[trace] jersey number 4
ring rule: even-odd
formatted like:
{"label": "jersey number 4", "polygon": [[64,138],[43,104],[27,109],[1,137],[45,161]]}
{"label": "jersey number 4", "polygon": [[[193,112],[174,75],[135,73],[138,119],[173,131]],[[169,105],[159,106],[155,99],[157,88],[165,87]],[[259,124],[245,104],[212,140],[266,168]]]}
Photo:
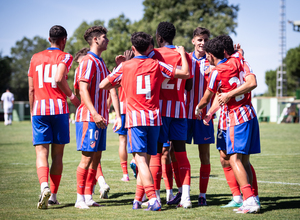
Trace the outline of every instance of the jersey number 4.
{"label": "jersey number 4", "polygon": [[[55,81],[55,77],[57,70],[57,66],[56,64],[51,66],[51,64],[49,64],[45,65],[45,68],[43,72],[43,64],[40,65],[36,66],[36,71],[38,72],[38,76],[39,88],[43,88],[44,83],[51,83],[51,87],[54,88],[58,87],[57,86],[57,83]],[[50,74],[50,66],[51,68],[51,77]]]}
{"label": "jersey number 4", "polygon": [[[151,90],[150,75],[143,76],[141,75],[139,76],[137,76],[137,87],[136,87],[137,89],[136,94],[144,94],[146,95],[146,99],[151,99]],[[145,88],[143,88],[143,77],[145,81]]]}

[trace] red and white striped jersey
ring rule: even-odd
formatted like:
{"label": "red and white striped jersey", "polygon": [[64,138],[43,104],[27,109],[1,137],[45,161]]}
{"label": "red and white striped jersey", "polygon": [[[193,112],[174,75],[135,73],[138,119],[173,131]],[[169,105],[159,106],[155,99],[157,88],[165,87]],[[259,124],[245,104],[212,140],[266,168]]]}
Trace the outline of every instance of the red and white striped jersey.
{"label": "red and white striped jersey", "polygon": [[[205,92],[207,87],[207,82],[209,75],[206,71],[209,67],[210,66],[209,62],[206,58],[206,56],[204,56],[199,59],[197,59],[194,52],[190,53],[189,52],[190,60],[189,66],[193,79],[193,83],[192,88],[191,90],[186,92],[186,100],[187,118],[190,119],[197,119],[195,115],[195,109],[198,103],[199,103]],[[202,115],[206,115],[207,110],[210,108],[214,97],[213,97],[206,107],[202,110]]]}
{"label": "red and white striped jersey", "polygon": [[[244,81],[243,76],[244,78],[244,68],[239,59],[231,58],[220,61],[211,74],[209,78],[209,82],[208,89],[215,93],[219,90],[221,92],[228,92],[240,86]],[[237,96],[229,100],[227,104],[228,110],[228,114],[229,126],[234,126],[245,122],[250,120],[256,116],[254,109],[251,103],[251,95],[244,94],[244,95]]]}
{"label": "red and white striped jersey", "polygon": [[126,114],[126,97],[123,89],[122,86],[118,88],[119,93],[120,109],[120,114]]}
{"label": "red and white striped jersey", "polygon": [[33,77],[34,95],[33,111],[32,114],[33,116],[38,115],[53,115],[64,114],[69,113],[66,96],[60,89],[55,81],[55,77],[57,70],[58,65],[62,63],[66,65],[68,72],[71,67],[73,61],[73,57],[69,54],[62,51],[58,48],[51,47],[47,49],[38,53],[34,54],[31,60],[28,75],[28,77]]}
{"label": "red and white striped jersey", "polygon": [[137,56],[132,59],[122,63],[107,77],[113,86],[120,82],[126,97],[126,128],[138,126],[158,126],[162,125],[159,103],[160,87],[165,79],[173,79],[174,75],[174,68],[171,66],[157,60],[150,59],[146,56]]}
{"label": "red and white striped jersey", "polygon": [[[79,66],[79,82],[85,82],[89,83],[89,93],[94,107],[98,113],[108,121],[108,115],[107,102],[109,91],[100,89],[99,86],[100,82],[107,77],[110,73],[105,64],[102,58],[98,57],[94,52],[89,51],[85,57],[84,57]],[[77,109],[75,118],[76,122],[80,122],[84,121],[95,122],[90,112],[82,100],[81,99],[81,104]]]}
{"label": "red and white striped jersey", "polygon": [[75,70],[74,78],[74,82],[73,83],[74,89],[79,89],[79,81],[78,81],[80,77],[79,73],[80,71],[80,66],[78,66]]}
{"label": "red and white striped jersey", "polygon": [[[185,85],[186,79],[173,78],[175,79],[165,79],[161,86],[160,101],[160,108],[162,116],[166,117],[179,118],[187,118],[186,111],[186,107],[184,97]],[[175,50],[175,46],[171,45],[167,45],[167,46],[160,48],[155,49],[147,56],[156,59],[174,67],[178,66],[180,68],[182,65],[181,57],[179,53]],[[189,55],[186,53],[187,59],[189,63]]]}

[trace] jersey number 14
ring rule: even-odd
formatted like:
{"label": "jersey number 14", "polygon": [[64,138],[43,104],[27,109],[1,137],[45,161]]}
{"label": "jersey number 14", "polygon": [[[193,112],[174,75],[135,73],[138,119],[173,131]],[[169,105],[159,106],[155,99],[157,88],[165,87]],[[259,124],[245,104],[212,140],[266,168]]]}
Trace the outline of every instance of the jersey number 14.
{"label": "jersey number 14", "polygon": [[[38,73],[38,78],[39,88],[43,88],[44,83],[51,83],[51,87],[54,88],[58,87],[57,86],[57,83],[55,81],[55,77],[57,70],[57,64],[51,66],[51,64],[47,64],[46,63],[45,68],[43,72],[43,64],[36,66],[36,70]],[[51,77],[50,74],[50,66],[51,68]]]}

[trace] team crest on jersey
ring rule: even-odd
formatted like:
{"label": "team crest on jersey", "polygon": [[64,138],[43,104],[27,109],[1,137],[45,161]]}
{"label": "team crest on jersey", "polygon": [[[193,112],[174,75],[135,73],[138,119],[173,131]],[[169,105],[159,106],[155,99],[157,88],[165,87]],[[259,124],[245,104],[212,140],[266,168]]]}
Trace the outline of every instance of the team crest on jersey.
{"label": "team crest on jersey", "polygon": [[91,141],[90,143],[90,147],[93,148],[95,147],[96,142],[95,141]]}

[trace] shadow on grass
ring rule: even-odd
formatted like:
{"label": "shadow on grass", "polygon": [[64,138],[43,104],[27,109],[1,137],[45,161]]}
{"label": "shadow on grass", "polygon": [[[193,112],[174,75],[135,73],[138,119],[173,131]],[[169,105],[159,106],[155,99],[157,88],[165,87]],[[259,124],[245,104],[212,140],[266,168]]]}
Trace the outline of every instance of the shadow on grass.
{"label": "shadow on grass", "polygon": [[109,198],[109,199],[113,199],[124,196],[125,195],[131,195],[136,193],[132,192],[126,192],[124,193],[115,193],[110,195]]}
{"label": "shadow on grass", "polygon": [[275,197],[260,197],[261,205],[261,209],[260,213],[262,213],[276,210],[293,209],[300,209],[300,196],[294,197],[282,197],[279,196]]}

